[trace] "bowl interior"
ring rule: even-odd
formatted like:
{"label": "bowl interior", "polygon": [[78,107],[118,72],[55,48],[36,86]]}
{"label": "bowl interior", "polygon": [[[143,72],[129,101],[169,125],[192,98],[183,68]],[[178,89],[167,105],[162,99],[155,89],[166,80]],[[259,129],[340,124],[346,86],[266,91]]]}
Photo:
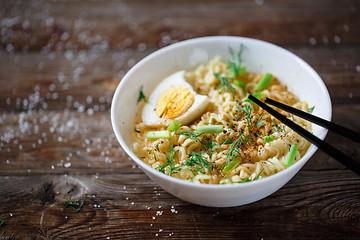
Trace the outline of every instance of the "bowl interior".
{"label": "bowl interior", "polygon": [[[243,62],[248,70],[260,73],[269,72],[278,78],[280,82],[287,84],[289,90],[296,94],[303,101],[307,101],[310,107],[315,106],[313,114],[326,119],[330,121],[331,115],[331,106],[329,94],[324,84],[318,74],[306,63],[295,55],[284,49],[272,44],[258,40],[239,37],[206,37],[186,41],[163,48],[145,58],[137,64],[125,75],[117,89],[113,99],[112,108],[112,120],[115,133],[119,140],[131,149],[132,135],[136,113],[138,110],[137,100],[140,87],[143,86],[143,91],[147,97],[149,96],[154,87],[165,77],[179,70],[191,70],[200,64],[204,64],[215,56],[220,56],[225,59],[230,59],[229,48],[230,47],[237,51],[242,43],[245,48],[243,55]],[[313,134],[323,139],[328,131],[313,124]],[[316,147],[312,145],[307,153],[314,152]],[[132,158],[137,156],[131,155]]]}

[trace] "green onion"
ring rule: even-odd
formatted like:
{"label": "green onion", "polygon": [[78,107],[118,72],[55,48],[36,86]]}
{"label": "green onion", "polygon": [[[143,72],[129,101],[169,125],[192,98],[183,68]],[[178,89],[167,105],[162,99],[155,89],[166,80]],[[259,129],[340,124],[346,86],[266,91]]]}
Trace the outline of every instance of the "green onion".
{"label": "green onion", "polygon": [[226,165],[222,170],[222,171],[224,174],[228,174],[234,169],[238,166],[239,166],[241,162],[239,158],[237,158],[233,160]]}
{"label": "green onion", "polygon": [[196,132],[199,133],[219,133],[223,131],[223,125],[203,125],[205,126],[200,126],[196,127]]}
{"label": "green onion", "polygon": [[146,133],[146,138],[149,140],[155,140],[161,138],[170,138],[170,134],[169,131],[165,130],[166,131],[150,131]]}
{"label": "green onion", "polygon": [[265,143],[270,142],[276,139],[277,138],[273,135],[269,135],[271,136],[266,136],[264,139],[264,144],[267,144]]}
{"label": "green onion", "polygon": [[286,157],[286,161],[285,161],[284,165],[288,167],[292,165],[294,161],[298,148],[298,146],[293,144],[292,144],[289,152]]}
{"label": "green onion", "polygon": [[254,91],[257,92],[261,91],[265,89],[266,89],[273,77],[273,75],[269,73],[265,73],[264,75],[259,82],[255,87]]}
{"label": "green onion", "polygon": [[171,132],[176,132],[174,131],[178,130],[181,125],[180,121],[176,120],[174,120],[168,125],[167,130]]}
{"label": "green onion", "polygon": [[[255,98],[259,99],[265,94],[263,93],[254,93],[252,94]],[[253,103],[253,101],[248,98],[244,100],[246,102]]]}
{"label": "green onion", "polygon": [[246,85],[242,82],[238,80],[234,80],[234,84],[239,87],[244,88],[245,86]]}

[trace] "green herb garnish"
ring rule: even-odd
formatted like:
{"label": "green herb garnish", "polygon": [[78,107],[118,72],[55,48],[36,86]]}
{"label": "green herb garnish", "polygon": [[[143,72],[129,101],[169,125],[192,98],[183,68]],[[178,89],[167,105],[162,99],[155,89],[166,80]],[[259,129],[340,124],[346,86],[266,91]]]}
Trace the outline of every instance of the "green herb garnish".
{"label": "green herb garnish", "polygon": [[202,135],[202,133],[198,133],[194,131],[183,131],[181,132],[176,133],[176,135],[183,135],[193,140],[197,140],[200,141],[202,140],[198,138]]}
{"label": "green herb garnish", "polygon": [[265,119],[264,119],[267,114],[266,112],[265,114],[261,115],[258,119],[256,123],[253,125],[259,127],[265,125]]}
{"label": "green herb garnish", "polygon": [[284,127],[280,127],[275,121],[274,119],[273,122],[273,127],[274,131],[278,133],[280,135],[281,135],[280,132],[281,131],[283,131],[285,133],[286,132]]}
{"label": "green herb garnish", "polygon": [[315,106],[311,107],[313,108],[308,108],[308,112],[311,114],[314,110]]}
{"label": "green herb garnish", "polygon": [[214,141],[210,141],[210,139],[209,138],[205,138],[200,141],[202,145],[203,145],[205,149],[209,154],[210,156],[212,153],[212,148],[216,146],[218,144]]}
{"label": "green herb garnish", "polygon": [[[263,93],[254,93],[251,95],[258,99],[259,99],[265,94]],[[244,100],[246,102],[253,103],[253,101],[248,98]]]}
{"label": "green herb garnish", "polygon": [[251,138],[253,137],[239,133],[239,138],[231,143],[227,154],[225,162],[226,164],[224,167],[224,168],[229,164],[232,159],[240,157],[241,159],[240,149],[241,151],[241,146],[248,144],[246,143],[251,143]]}
{"label": "green herb garnish", "polygon": [[221,125],[203,125],[201,126],[197,126],[196,128],[196,132],[199,133],[219,133],[223,132],[223,126]]}
{"label": "green herb garnish", "polygon": [[156,144],[155,149],[156,151],[160,152],[159,148],[159,144]]}
{"label": "green herb garnish", "polygon": [[220,145],[226,144],[230,144],[233,143],[233,139],[231,138],[229,138],[220,143]]}
{"label": "green herb garnish", "polygon": [[237,103],[236,106],[236,107],[244,112],[246,117],[247,125],[248,123],[248,128],[249,136],[251,136],[251,131],[252,123],[251,119],[252,107],[248,105],[246,105],[243,107],[241,107],[241,105]]}
{"label": "green herb garnish", "polygon": [[165,169],[168,168],[169,168],[170,172],[170,176],[171,175],[180,169],[179,168],[174,166],[175,160],[174,162],[175,155],[173,146],[170,141],[169,156],[167,157],[167,161],[164,165],[160,165],[157,169],[159,171],[163,173],[165,173]]}
{"label": "green herb garnish", "polygon": [[241,161],[239,158],[235,158],[235,159],[228,163],[222,170],[222,171],[224,174],[228,174],[234,169],[238,166],[240,165]]}
{"label": "green herb garnish", "polygon": [[70,207],[72,207],[74,211],[78,212],[79,211],[80,211],[83,206],[84,202],[84,201],[83,199],[81,203],[80,204],[77,200],[73,200],[67,199],[64,204],[64,206],[61,210],[62,212],[65,208]]}
{"label": "green herb garnish", "polygon": [[228,63],[229,77],[233,79],[234,78],[235,78],[239,75],[246,72],[246,66],[242,66],[242,56],[241,56],[244,50],[244,46],[242,44],[238,53],[235,53],[232,48],[229,48],[229,52],[231,56],[231,60],[228,60]]}
{"label": "green herb garnish", "polygon": [[173,120],[168,126],[167,129],[168,131],[173,132],[177,131],[181,125],[181,122],[177,120]]}
{"label": "green herb garnish", "polygon": [[234,84],[239,87],[242,88],[243,88],[247,85],[246,84],[238,80],[234,80]]}
{"label": "green herb garnish", "polygon": [[151,140],[155,140],[161,138],[170,138],[170,134],[169,131],[165,130],[166,131],[150,131],[146,133],[146,139]]}
{"label": "green herb garnish", "polygon": [[225,77],[220,75],[219,73],[214,73],[214,74],[220,81],[220,83],[217,89],[227,92],[229,92],[234,95],[235,94],[235,90],[234,88],[229,82],[228,78]]}
{"label": "green herb garnish", "polygon": [[133,130],[137,133],[140,133],[140,131],[136,129]]}
{"label": "green herb garnish", "polygon": [[265,143],[270,142],[276,139],[277,138],[273,135],[269,135],[271,136],[266,136],[264,139],[264,144],[267,144]]}
{"label": "green herb garnish", "polygon": [[143,90],[143,86],[141,86],[140,89],[138,98],[137,103],[141,102],[143,100],[145,102],[147,102],[146,96],[144,95]]}
{"label": "green herb garnish", "polygon": [[197,153],[193,151],[188,155],[190,156],[189,159],[184,162],[183,165],[188,166],[190,167],[192,171],[198,172],[205,173],[205,168],[206,168],[211,172],[210,166],[211,167],[215,166],[214,165],[208,161],[206,156],[202,155],[205,153],[201,152]]}
{"label": "green herb garnish", "polygon": [[257,174],[259,175],[256,175],[253,179],[252,177],[248,178],[242,178],[241,181],[240,181],[237,183],[248,182],[255,180],[260,179],[261,176],[259,176],[263,173],[264,169],[264,168]]}
{"label": "green herb garnish", "polygon": [[269,73],[265,73],[263,77],[260,79],[259,83],[255,86],[254,90],[255,92],[259,92],[265,89],[266,89],[273,77],[273,75]]}
{"label": "green herb garnish", "polygon": [[2,226],[5,222],[6,221],[2,219],[4,218],[0,218],[0,229]]}
{"label": "green herb garnish", "polygon": [[226,180],[230,182],[232,182],[232,179],[229,177],[225,177]]}
{"label": "green herb garnish", "polygon": [[284,164],[287,168],[288,167],[292,165],[294,161],[296,154],[298,150],[298,146],[294,144],[292,144],[290,149],[286,157],[286,160]]}

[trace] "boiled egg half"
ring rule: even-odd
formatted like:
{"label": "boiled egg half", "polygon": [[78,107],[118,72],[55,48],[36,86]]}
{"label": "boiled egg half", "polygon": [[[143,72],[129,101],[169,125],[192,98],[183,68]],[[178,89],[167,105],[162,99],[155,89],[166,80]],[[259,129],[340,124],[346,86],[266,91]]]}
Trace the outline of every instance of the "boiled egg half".
{"label": "boiled egg half", "polygon": [[209,102],[209,98],[207,96],[201,95],[195,92],[190,84],[184,78],[185,71],[179,71],[165,78],[154,90],[149,97],[147,102],[144,106],[142,113],[142,119],[144,124],[150,127],[156,127],[167,126],[174,120],[180,121],[182,125],[186,125],[190,123],[200,116],[205,110]]}

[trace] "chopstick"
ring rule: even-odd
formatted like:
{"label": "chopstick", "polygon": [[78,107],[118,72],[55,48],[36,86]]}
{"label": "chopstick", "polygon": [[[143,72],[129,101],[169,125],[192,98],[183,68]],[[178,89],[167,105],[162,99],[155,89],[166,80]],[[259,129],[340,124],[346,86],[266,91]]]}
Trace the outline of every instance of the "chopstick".
{"label": "chopstick", "polygon": [[267,105],[251,95],[249,95],[248,98],[279,120],[303,137],[320,149],[350,169],[354,171],[360,175],[360,163],[354,160],[332,146],[324,141],[320,139],[311,133],[295,123]]}
{"label": "chopstick", "polygon": [[300,110],[289,106],[269,98],[265,98],[265,102],[269,104],[279,108],[293,114],[305,119],[330,130],[341,135],[357,142],[360,142],[360,134],[354,131],[334,123],[328,121],[313,115]]}

